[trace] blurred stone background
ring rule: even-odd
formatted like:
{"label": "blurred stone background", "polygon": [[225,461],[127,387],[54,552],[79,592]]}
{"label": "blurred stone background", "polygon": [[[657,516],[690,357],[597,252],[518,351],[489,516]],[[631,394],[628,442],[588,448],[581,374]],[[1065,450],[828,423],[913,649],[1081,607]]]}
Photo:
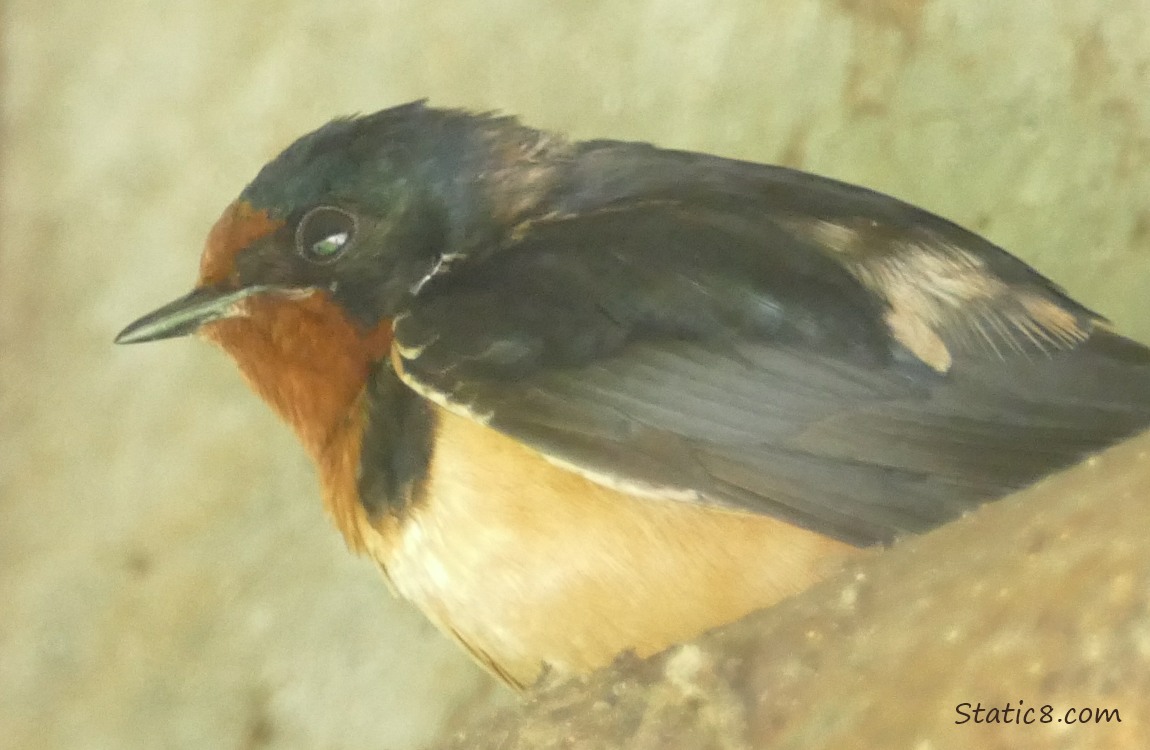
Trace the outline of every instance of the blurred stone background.
{"label": "blurred stone background", "polygon": [[348,555],[322,514],[311,469],[292,437],[248,391],[224,356],[193,340],[117,349],[109,341],[125,322],[189,288],[206,228],[257,169],[293,138],[335,116],[429,96],[433,104],[517,112],[529,123],[585,136],[632,138],[796,166],[891,192],[977,229],[1038,267],[1135,337],[1150,340],[1150,97],[1150,4],[1139,0],[674,0],[300,2],[7,0],[2,6],[0,201],[0,749],[158,748],[417,748],[461,723],[477,706],[507,697],[413,611],[391,598],[373,567]]}

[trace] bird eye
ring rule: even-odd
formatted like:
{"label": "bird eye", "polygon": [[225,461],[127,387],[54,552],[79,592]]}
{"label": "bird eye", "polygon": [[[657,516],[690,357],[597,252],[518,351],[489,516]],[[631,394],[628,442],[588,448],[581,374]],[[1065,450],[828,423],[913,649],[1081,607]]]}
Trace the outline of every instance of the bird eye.
{"label": "bird eye", "polygon": [[339,208],[323,206],[311,209],[303,216],[296,229],[296,242],[297,250],[305,259],[314,263],[323,264],[332,262],[342,255],[351,244],[354,238],[356,229],[356,219],[352,214]]}

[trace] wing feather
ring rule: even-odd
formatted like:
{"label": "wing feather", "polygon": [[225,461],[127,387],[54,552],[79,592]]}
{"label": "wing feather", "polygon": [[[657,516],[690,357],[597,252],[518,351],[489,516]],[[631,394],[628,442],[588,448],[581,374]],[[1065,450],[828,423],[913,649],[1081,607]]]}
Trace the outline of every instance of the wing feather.
{"label": "wing feather", "polygon": [[[1145,348],[1109,332],[1099,319],[1035,272],[982,239],[890,199],[850,195],[846,186],[816,179],[801,186],[812,209],[803,214],[793,200],[777,205],[745,175],[738,196],[688,181],[685,187],[648,190],[659,199],[616,200],[609,206],[556,215],[520,226],[504,246],[429,280],[395,323],[396,368],[411,387],[603,482],[634,487],[669,498],[738,507],[771,514],[853,543],[866,544],[933,527],[1136,431],[1150,421],[1150,358]],[[859,214],[867,200],[883,209]]]}

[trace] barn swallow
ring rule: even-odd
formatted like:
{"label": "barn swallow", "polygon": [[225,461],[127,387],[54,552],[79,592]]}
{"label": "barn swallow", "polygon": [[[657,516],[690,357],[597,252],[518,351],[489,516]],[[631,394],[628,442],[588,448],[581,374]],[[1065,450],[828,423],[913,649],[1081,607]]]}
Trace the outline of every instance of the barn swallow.
{"label": "barn swallow", "polygon": [[116,339],[129,344],[197,333],[232,356],[253,388],[290,424],[317,466],[325,506],[350,547],[373,558],[393,587],[511,686],[532,684],[545,665],[559,674],[586,673],[628,650],[647,655],[804,589],[855,550],[930,529],[1134,433],[1150,423],[1150,353],[1017,258],[970,231],[889,196],[796,170],[612,140],[576,142],[502,116],[430,108],[419,101],[369,115],[336,120],[299,139],[263,168],[212,228],[194,291],[130,324]]}

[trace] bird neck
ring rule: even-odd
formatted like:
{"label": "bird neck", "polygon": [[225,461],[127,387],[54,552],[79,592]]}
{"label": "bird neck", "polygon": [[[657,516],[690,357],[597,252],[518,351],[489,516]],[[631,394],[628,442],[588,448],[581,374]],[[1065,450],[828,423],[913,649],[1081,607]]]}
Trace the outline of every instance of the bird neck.
{"label": "bird neck", "polygon": [[200,329],[205,338],[222,347],[236,362],[249,384],[293,429],[319,470],[325,503],[353,548],[362,546],[356,537],[363,512],[358,506],[356,486],[360,448],[366,421],[364,388],[378,362],[384,358],[392,340],[391,321],[386,320],[368,331],[356,326],[325,293],[316,292],[304,297],[255,296],[245,301],[247,314],[213,322]]}

